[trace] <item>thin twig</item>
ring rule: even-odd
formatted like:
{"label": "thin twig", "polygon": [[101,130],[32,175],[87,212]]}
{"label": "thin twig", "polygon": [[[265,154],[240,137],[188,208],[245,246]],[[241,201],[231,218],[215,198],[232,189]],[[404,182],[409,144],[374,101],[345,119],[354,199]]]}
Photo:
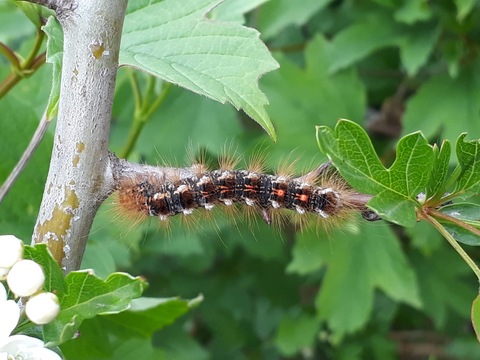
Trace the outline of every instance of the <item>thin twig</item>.
{"label": "thin twig", "polygon": [[47,118],[46,111],[43,115],[31,140],[18,162],[0,189],[0,203],[13,185],[18,177],[22,172],[40,143],[47,129],[50,122]]}
{"label": "thin twig", "polygon": [[47,53],[43,52],[35,58],[28,69],[22,69],[22,73],[17,72],[13,72],[4,79],[0,84],[0,99],[9,92],[11,88],[13,88],[18,82],[26,77],[30,76],[39,68],[45,63],[46,58],[46,54]]}

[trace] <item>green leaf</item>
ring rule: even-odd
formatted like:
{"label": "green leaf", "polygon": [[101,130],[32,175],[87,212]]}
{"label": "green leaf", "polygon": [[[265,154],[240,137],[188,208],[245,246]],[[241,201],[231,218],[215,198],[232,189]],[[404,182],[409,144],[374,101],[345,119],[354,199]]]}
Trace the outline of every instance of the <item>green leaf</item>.
{"label": "green leaf", "polygon": [[39,5],[21,1],[15,1],[15,5],[22,11],[35,26],[36,27],[40,27],[41,25],[41,17],[42,9]]}
{"label": "green leaf", "polygon": [[475,299],[472,304],[472,310],[471,314],[472,324],[476,335],[479,342],[480,340],[480,295],[478,295]]}
{"label": "green leaf", "polygon": [[155,298],[141,298],[132,300],[130,308],[126,311],[114,315],[106,316],[103,320],[111,326],[114,325],[118,331],[122,332],[124,337],[135,336],[149,338],[155,332],[174,322],[177,318],[181,316],[204,299],[200,296],[191,301],[184,300],[177,298],[169,298],[165,299]]}
{"label": "green leaf", "polygon": [[423,21],[429,19],[432,15],[430,8],[430,4],[424,1],[412,0],[404,1],[402,7],[395,12],[394,18],[399,22],[403,22],[407,24],[413,24],[419,21]]}
{"label": "green leaf", "polygon": [[374,195],[367,205],[385,219],[403,226],[412,226],[416,223],[415,208],[418,204],[415,197],[420,191],[424,189],[429,179],[433,163],[433,150],[421,133],[417,132],[403,137],[397,145],[397,158],[389,170],[384,167],[377,156],[370,140],[365,132],[359,125],[347,120],[340,120],[337,124],[334,131],[324,126],[317,127],[317,141],[322,152],[328,155],[332,162],[351,186],[361,192]]}
{"label": "green leaf", "polygon": [[442,196],[445,190],[443,187],[447,178],[448,171],[451,152],[451,146],[449,140],[444,140],[441,145],[440,150],[436,144],[434,144],[433,149],[434,157],[431,176],[429,181],[427,185],[426,194],[427,199],[433,196],[437,195],[437,192],[441,192],[438,196]]}
{"label": "green leaf", "polygon": [[456,139],[460,133],[465,132],[475,135],[478,131],[478,123],[480,119],[480,106],[478,100],[480,96],[480,61],[475,61],[467,66],[463,66],[457,78],[452,78],[447,74],[435,75],[421,85],[415,94],[407,103],[403,119],[404,133],[420,130],[427,138],[440,137],[446,139]]}
{"label": "green leaf", "polygon": [[[320,259],[328,257],[323,265],[327,270],[322,285],[315,302],[319,318],[326,321],[329,327],[333,332],[337,342],[346,335],[362,328],[368,320],[373,307],[375,289],[380,289],[391,298],[417,307],[421,306],[417,281],[413,271],[403,253],[399,243],[387,224],[376,227],[364,223],[354,232],[345,233],[343,237],[331,243],[312,238],[306,251],[313,251],[313,242],[322,243],[323,247],[320,252],[316,250],[314,254]],[[297,240],[298,246],[307,247],[301,241]]]}
{"label": "green leaf", "polygon": [[273,1],[270,1],[260,8],[258,14],[258,25],[264,39],[269,39],[277,35],[282,30],[288,26],[292,25],[301,26],[305,24],[314,14],[327,6],[333,0],[303,0],[300,7],[296,2],[288,0],[277,0]]}
{"label": "green leaf", "polygon": [[[301,162],[300,167],[312,167],[312,158],[318,155],[318,147],[312,139],[312,130],[317,123],[334,126],[339,117],[351,118],[359,121],[363,119],[366,109],[366,89],[354,68],[347,69],[330,74],[328,69],[337,60],[330,57],[331,43],[322,36],[317,36],[305,47],[305,66],[300,66],[293,62],[290,57],[278,55],[277,59],[281,65],[280,69],[262,78],[262,85],[270,101],[269,112],[275,120],[275,127],[278,135],[279,143],[268,149],[269,158],[285,165],[285,155],[301,144],[301,157],[295,154],[293,158],[298,156]],[[252,142],[251,147],[255,146]]]}
{"label": "green leaf", "polygon": [[[452,217],[460,220],[480,230],[480,205],[472,203],[457,203],[449,205],[440,208],[440,211]],[[465,244],[473,246],[480,246],[480,237],[460,226],[443,219],[438,219],[449,233],[458,241]]]}
{"label": "green leaf", "polygon": [[336,60],[332,64],[329,69],[332,73],[349,66],[363,59],[375,51],[383,47],[395,45],[397,42],[401,33],[396,24],[393,20],[390,15],[374,13],[363,21],[359,21],[348,27],[336,35],[333,40],[331,57]]}
{"label": "green leaf", "polygon": [[245,23],[245,14],[260,6],[270,0],[229,0],[221,3],[210,12],[210,19],[217,19],[223,21],[234,22],[241,23],[241,24]]}
{"label": "green leaf", "polygon": [[275,344],[283,355],[288,357],[293,355],[303,349],[312,348],[313,346],[315,337],[319,330],[319,321],[310,315],[296,312],[296,313],[288,315],[281,320],[275,340]]}
{"label": "green leaf", "polygon": [[434,49],[441,31],[441,27],[437,26],[433,26],[429,23],[427,24],[423,24],[406,29],[405,35],[400,38],[398,42],[398,45],[400,49],[400,56],[403,66],[406,68],[408,76],[413,77],[415,76],[422,66],[426,64],[430,55]]}
{"label": "green leaf", "polygon": [[51,119],[57,115],[58,109],[58,105],[60,94],[60,86],[62,66],[63,48],[63,32],[61,26],[54,16],[50,16],[47,21],[46,25],[41,28],[47,35],[47,47],[46,62],[53,64],[52,79],[52,86],[48,102],[46,114],[47,114],[47,119]]}
{"label": "green leaf", "polygon": [[454,252],[445,246],[440,246],[424,257],[417,252],[411,253],[409,257],[416,274],[421,300],[424,305],[423,312],[431,318],[437,328],[442,329],[448,328],[450,321],[454,314],[458,314],[463,317],[468,316],[470,301],[477,291],[465,279],[470,279],[470,269],[465,266],[465,262]]}
{"label": "green leaf", "polygon": [[265,73],[277,69],[278,65],[269,53],[267,48],[259,39],[259,33],[255,30],[231,23],[223,23],[205,19],[205,15],[221,1],[217,0],[198,0],[180,3],[174,0],[166,0],[161,2],[139,3],[130,2],[125,20],[119,61],[121,65],[129,65],[222,103],[229,102],[238,109],[242,109],[263,127],[274,140],[275,133],[265,108],[268,103],[267,97],[258,89],[258,78]]}
{"label": "green leaf", "polygon": [[105,280],[101,280],[94,275],[87,271],[70,272],[65,279],[67,290],[64,296],[59,296],[61,310],[57,318],[52,322],[44,326],[44,338],[49,346],[60,344],[71,339],[78,328],[84,319],[88,319],[100,314],[109,314],[121,312],[127,309],[132,299],[139,297],[142,293],[146,285],[144,281],[140,277],[135,278],[127,274],[119,273],[113,273]]}
{"label": "green leaf", "polygon": [[33,247],[29,246],[25,246],[25,258],[30,259],[42,266],[46,277],[44,286],[44,290],[56,293],[60,297],[65,294],[67,289],[64,278],[63,272],[50,253],[46,244],[38,244]]}
{"label": "green leaf", "polygon": [[457,8],[457,21],[462,22],[465,18],[465,17],[469,15],[477,3],[477,1],[475,0],[454,0],[454,2]]}
{"label": "green leaf", "polygon": [[462,171],[457,181],[455,192],[464,193],[464,197],[477,192],[478,184],[480,181],[480,140],[476,140],[464,141],[467,134],[463,132],[458,138],[456,144],[456,150],[458,161]]}

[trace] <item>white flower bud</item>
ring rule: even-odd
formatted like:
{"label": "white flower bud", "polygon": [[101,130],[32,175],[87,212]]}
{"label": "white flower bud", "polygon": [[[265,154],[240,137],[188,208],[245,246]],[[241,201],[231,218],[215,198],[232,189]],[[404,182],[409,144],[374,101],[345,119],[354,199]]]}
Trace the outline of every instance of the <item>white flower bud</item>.
{"label": "white flower bud", "polygon": [[25,311],[28,318],[34,323],[38,325],[42,325],[50,322],[55,319],[58,314],[60,310],[60,307],[58,299],[56,295],[49,292],[44,292],[46,293],[41,293],[29,299],[26,304]]}
{"label": "white flower bud", "polygon": [[12,235],[0,235],[0,268],[11,268],[15,263],[23,258],[24,244],[21,240]]}
{"label": "white flower bud", "polygon": [[7,282],[10,289],[16,296],[31,296],[40,290],[43,286],[45,279],[44,273],[40,265],[31,260],[20,260],[12,267],[7,276]]}

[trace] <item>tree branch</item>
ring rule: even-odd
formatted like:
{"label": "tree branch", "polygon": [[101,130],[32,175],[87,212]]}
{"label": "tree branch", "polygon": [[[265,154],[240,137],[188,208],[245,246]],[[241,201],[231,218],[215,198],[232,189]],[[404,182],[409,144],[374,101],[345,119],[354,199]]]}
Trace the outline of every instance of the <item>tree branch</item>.
{"label": "tree branch", "polygon": [[110,0],[52,1],[33,1],[56,10],[64,32],[64,52],[58,117],[51,162],[40,211],[32,239],[32,243],[47,243],[56,260],[63,266],[66,272],[79,269],[85,248],[88,235],[97,209],[113,188],[113,180],[110,169],[107,147],[121,35],[127,0]]}

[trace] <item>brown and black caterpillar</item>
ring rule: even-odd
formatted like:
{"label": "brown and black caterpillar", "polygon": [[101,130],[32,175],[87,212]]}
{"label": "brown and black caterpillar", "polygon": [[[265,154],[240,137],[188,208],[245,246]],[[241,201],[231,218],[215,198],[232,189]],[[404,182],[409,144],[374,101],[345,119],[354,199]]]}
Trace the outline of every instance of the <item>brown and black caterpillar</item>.
{"label": "brown and black caterpillar", "polygon": [[361,212],[364,218],[370,221],[379,219],[376,214],[367,209],[365,205],[371,196],[355,193],[327,163],[300,177],[293,177],[285,175],[274,175],[252,170],[241,170],[229,169],[224,166],[217,170],[209,170],[203,165],[194,165],[190,168],[158,168],[150,166],[135,165],[133,169],[126,166],[116,181],[117,187],[118,205],[127,212],[141,216],[154,216],[163,221],[179,214],[187,217],[197,209],[211,210],[217,206],[231,207],[238,203],[256,210],[267,224],[271,224],[281,210],[293,212],[299,215],[312,214],[325,221],[341,219],[356,211]]}

